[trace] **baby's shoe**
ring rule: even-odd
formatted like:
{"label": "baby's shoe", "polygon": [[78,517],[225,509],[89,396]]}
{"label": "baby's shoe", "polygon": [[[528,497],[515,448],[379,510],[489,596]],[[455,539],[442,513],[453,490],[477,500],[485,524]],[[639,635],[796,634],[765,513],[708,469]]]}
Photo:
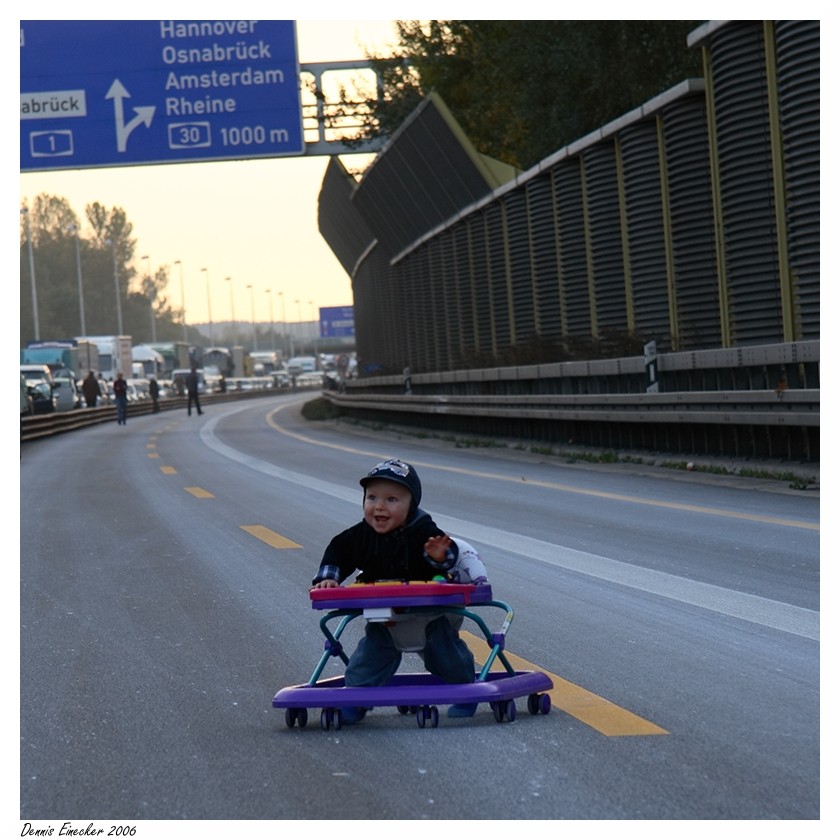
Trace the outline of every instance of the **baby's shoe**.
{"label": "baby's shoe", "polygon": [[460,704],[454,704],[448,709],[447,716],[451,718],[459,718],[472,717],[476,712],[478,704],[476,703],[464,703]]}
{"label": "baby's shoe", "polygon": [[350,725],[360,722],[365,717],[367,709],[359,707],[345,707],[340,709],[341,715],[342,725]]}

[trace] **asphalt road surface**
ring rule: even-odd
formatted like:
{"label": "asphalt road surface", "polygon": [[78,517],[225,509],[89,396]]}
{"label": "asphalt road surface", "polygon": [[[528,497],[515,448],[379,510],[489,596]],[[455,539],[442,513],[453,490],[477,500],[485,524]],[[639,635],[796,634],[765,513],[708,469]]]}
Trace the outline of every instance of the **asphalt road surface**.
{"label": "asphalt road surface", "polygon": [[[139,417],[23,445],[21,459],[20,818],[35,827],[125,824],[156,820],[813,820],[820,818],[819,500],[816,492],[788,490],[783,484],[680,473],[630,465],[580,466],[514,449],[460,447],[446,440],[393,435],[332,422],[307,424],[300,416],[301,395],[211,406],[201,418],[178,411]],[[422,727],[393,708],[375,708],[361,724],[324,731],[313,709],[307,726],[290,728],[271,700],[279,688],[308,681],[324,646],[307,594],[329,538],[361,517],[360,477],[377,461],[394,455],[414,463],[423,481],[423,506],[443,528],[480,549],[496,596],[516,610],[506,648],[522,667],[543,671],[553,680],[551,714],[530,715],[521,699],[516,720],[498,723],[487,704],[471,719],[449,719],[442,706],[439,728]],[[420,660],[407,654],[402,668],[422,671]],[[339,660],[330,660],[325,676],[341,674]],[[360,633],[352,623],[344,636],[350,646]]]}

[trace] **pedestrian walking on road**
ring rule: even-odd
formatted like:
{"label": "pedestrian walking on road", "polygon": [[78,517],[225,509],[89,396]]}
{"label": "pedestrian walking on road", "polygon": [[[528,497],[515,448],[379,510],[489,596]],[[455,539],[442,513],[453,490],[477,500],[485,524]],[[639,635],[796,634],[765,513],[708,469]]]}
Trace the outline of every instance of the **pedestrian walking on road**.
{"label": "pedestrian walking on road", "polygon": [[188,416],[191,416],[193,403],[199,416],[203,413],[200,406],[199,395],[199,378],[196,366],[192,366],[190,372],[186,378]]}
{"label": "pedestrian walking on road", "polygon": [[87,407],[96,407],[98,399],[101,395],[101,389],[93,371],[89,371],[82,384],[82,389]]}
{"label": "pedestrian walking on road", "polygon": [[151,376],[149,383],[149,391],[153,406],[153,413],[157,413],[160,411],[159,402],[159,398],[160,388],[159,384],[154,376]]}
{"label": "pedestrian walking on road", "polygon": [[127,409],[127,384],[123,376],[122,372],[118,372],[113,385],[118,424],[126,425]]}

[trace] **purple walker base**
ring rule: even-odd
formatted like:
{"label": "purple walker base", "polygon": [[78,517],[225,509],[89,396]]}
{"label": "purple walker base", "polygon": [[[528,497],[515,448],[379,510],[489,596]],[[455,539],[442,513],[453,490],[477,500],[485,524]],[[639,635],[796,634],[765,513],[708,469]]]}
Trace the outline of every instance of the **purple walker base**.
{"label": "purple walker base", "polygon": [[465,684],[448,684],[428,673],[411,673],[397,674],[385,685],[370,687],[349,687],[344,685],[344,676],[320,680],[314,685],[305,684],[283,688],[275,695],[272,705],[277,708],[324,708],[402,706],[422,706],[438,704],[502,702],[552,689],[553,685],[547,674],[536,671],[520,671],[512,675],[505,672],[490,672],[484,681]]}

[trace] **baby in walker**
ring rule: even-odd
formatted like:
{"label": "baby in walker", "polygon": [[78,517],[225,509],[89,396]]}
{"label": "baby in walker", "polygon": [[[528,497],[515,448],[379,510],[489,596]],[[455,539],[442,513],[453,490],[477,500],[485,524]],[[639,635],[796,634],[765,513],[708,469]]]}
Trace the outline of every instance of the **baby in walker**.
{"label": "baby in walker", "polygon": [[[439,528],[428,514],[419,507],[422,492],[420,479],[414,467],[396,458],[376,464],[359,482],[363,488],[363,520],[333,537],[326,549],[320,567],[312,582],[315,588],[337,587],[358,569],[358,582],[385,580],[432,580],[439,577],[459,583],[483,583],[487,581],[486,570],[476,551],[462,540],[454,541]],[[428,671],[449,683],[469,683],[475,680],[474,657],[457,633],[463,619],[454,615],[442,614],[436,617],[416,616],[390,627],[382,623],[367,622],[365,634],[350,658],[345,675],[345,686],[373,686],[385,684],[397,671],[404,651],[415,651],[420,654]],[[475,713],[476,703],[452,705],[447,713],[451,717],[468,717]],[[365,709],[342,708],[343,723],[355,723],[364,717]]]}

